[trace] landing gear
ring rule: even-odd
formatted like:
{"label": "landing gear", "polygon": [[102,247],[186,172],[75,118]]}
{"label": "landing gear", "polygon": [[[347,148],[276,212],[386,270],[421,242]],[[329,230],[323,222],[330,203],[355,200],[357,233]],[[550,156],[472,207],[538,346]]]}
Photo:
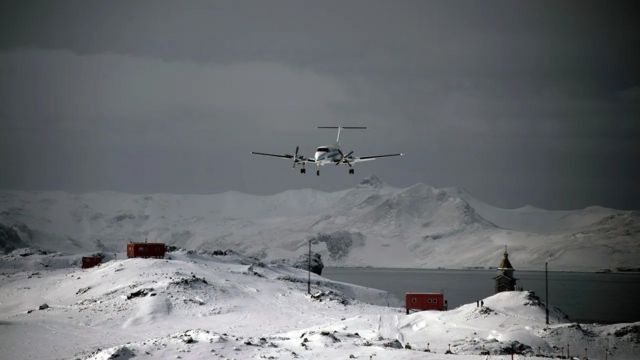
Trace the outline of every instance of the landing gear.
{"label": "landing gear", "polygon": [[320,175],[320,171],[318,169],[316,173],[318,177]]}
{"label": "landing gear", "polygon": [[301,168],[300,171],[301,174],[305,174],[306,173],[306,169],[305,168]]}
{"label": "landing gear", "polygon": [[350,175],[354,174],[354,169],[352,168],[349,169],[349,174],[352,174]]}

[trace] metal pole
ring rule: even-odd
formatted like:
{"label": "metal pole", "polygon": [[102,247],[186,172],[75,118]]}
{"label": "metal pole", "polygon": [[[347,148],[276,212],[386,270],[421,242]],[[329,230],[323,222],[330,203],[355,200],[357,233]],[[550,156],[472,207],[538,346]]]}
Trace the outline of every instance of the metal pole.
{"label": "metal pole", "polygon": [[309,248],[308,253],[308,294],[311,294],[310,288],[310,284],[311,262],[311,239],[309,239],[309,245],[308,243]]}
{"label": "metal pole", "polygon": [[545,306],[546,310],[546,324],[549,325],[549,299],[548,280],[548,264],[549,263],[545,262],[545,288],[546,302]]}

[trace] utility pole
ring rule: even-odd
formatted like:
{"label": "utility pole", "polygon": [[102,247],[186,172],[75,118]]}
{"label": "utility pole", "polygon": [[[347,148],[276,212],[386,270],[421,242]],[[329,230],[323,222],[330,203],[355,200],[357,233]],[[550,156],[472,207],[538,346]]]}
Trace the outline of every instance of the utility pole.
{"label": "utility pole", "polygon": [[546,310],[546,325],[549,325],[549,299],[548,280],[548,262],[545,262],[545,288],[546,302],[545,306]]}
{"label": "utility pole", "polygon": [[311,282],[310,280],[311,274],[310,276],[311,270],[311,239],[309,239],[308,250],[308,292],[309,296],[311,294],[311,290],[310,286]]}

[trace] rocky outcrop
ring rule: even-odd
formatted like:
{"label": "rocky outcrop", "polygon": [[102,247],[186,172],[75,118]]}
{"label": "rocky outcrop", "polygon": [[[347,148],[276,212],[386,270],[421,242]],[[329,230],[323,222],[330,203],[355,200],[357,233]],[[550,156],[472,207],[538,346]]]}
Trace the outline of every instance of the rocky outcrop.
{"label": "rocky outcrop", "polygon": [[0,224],[0,252],[8,253],[16,249],[28,246],[22,240],[19,235],[17,231],[11,227]]}
{"label": "rocky outcrop", "polygon": [[365,240],[365,236],[359,232],[338,231],[330,233],[320,233],[311,239],[312,243],[325,243],[331,259],[334,260],[339,260],[347,256],[353,247],[364,246]]}
{"label": "rocky outcrop", "polygon": [[[317,253],[311,253],[311,264],[310,271],[318,275],[321,275],[324,265],[321,259],[321,255]],[[309,269],[309,254],[303,254],[293,265],[293,267],[305,270]]]}

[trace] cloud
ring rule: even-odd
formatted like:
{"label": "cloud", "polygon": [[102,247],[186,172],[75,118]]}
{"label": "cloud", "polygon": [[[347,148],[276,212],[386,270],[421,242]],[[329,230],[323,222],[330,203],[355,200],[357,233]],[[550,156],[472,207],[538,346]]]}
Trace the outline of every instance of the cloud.
{"label": "cloud", "polygon": [[63,50],[19,49],[0,53],[0,161],[3,165],[0,187],[84,191],[105,189],[138,192],[215,192],[233,189],[257,192],[276,186],[277,179],[260,180],[256,175],[273,163],[251,162],[250,150],[292,151],[294,146],[291,135],[321,123],[333,122],[342,103],[350,99],[349,93],[338,79],[309,70],[274,62],[252,61],[225,63],[200,63],[188,61],[167,61],[157,58],[111,54],[82,55]]}
{"label": "cloud", "polygon": [[272,62],[241,62],[225,64],[178,61],[165,61],[155,58],[110,54],[79,55],[68,51],[53,50],[22,49],[0,54],[0,106],[2,110],[0,124],[4,129],[34,127],[74,130],[91,129],[112,130],[130,132],[168,130],[182,127],[195,131],[214,130],[224,123],[240,123],[248,128],[266,125],[270,128],[281,129],[291,126],[298,119],[331,117],[332,108],[349,99],[349,95],[337,79],[306,70]]}
{"label": "cloud", "polygon": [[633,86],[619,92],[618,95],[622,99],[637,103],[640,102],[640,86]]}

